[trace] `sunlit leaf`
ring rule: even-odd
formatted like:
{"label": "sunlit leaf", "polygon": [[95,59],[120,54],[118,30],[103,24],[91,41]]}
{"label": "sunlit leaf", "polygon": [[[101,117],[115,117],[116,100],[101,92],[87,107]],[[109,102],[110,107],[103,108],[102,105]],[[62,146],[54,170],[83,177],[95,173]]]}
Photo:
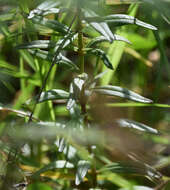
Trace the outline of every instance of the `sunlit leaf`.
{"label": "sunlit leaf", "polygon": [[141,26],[152,30],[156,30],[158,29],[154,26],[139,20],[138,19],[134,17],[129,15],[119,14],[115,14],[113,15],[109,15],[105,17],[104,16],[104,20],[108,21],[107,22],[118,23],[133,24],[137,24],[135,25]]}
{"label": "sunlit leaf", "polygon": [[134,129],[141,131],[147,132],[153,134],[159,134],[158,130],[157,130],[146,125],[138,122],[126,119],[118,119],[117,121],[121,127],[126,127]]}
{"label": "sunlit leaf", "polygon": [[28,19],[30,19],[37,15],[46,15],[50,13],[59,13],[60,9],[54,8],[54,7],[58,6],[60,2],[59,1],[49,0],[47,1],[42,2],[38,7],[37,5],[37,8],[33,10],[29,13]]}
{"label": "sunlit leaf", "polygon": [[51,41],[47,40],[35,40],[37,41],[33,41],[28,43],[22,44],[17,46],[16,48],[21,49],[28,49],[37,48],[41,48],[45,49],[50,48],[55,46],[55,43]]}
{"label": "sunlit leaf", "polygon": [[87,173],[90,168],[90,166],[89,162],[85,161],[86,160],[82,160],[78,162],[76,175],[75,184],[78,185],[82,182]]}
{"label": "sunlit leaf", "polygon": [[138,94],[125,88],[123,88],[118,86],[104,85],[106,86],[102,86],[96,87],[94,88],[93,91],[100,94],[111,96],[117,96],[122,98],[126,98],[130,100],[139,102],[144,103],[152,103],[153,101]]}
{"label": "sunlit leaf", "polygon": [[[101,36],[97,37],[91,40],[89,44],[87,44],[87,47],[90,47],[99,44],[97,43],[107,42],[111,42],[104,36]],[[117,35],[112,35],[114,36],[114,40],[121,41],[123,41],[127,43],[130,43],[127,39],[121,36]]]}
{"label": "sunlit leaf", "polygon": [[82,73],[84,74],[79,75],[73,79],[73,81],[70,85],[70,89],[69,93],[70,93],[68,102],[67,103],[67,109],[69,110],[73,107],[77,100],[78,102],[81,98],[81,94],[82,94],[83,87],[88,78],[88,75],[86,73]]}
{"label": "sunlit leaf", "polygon": [[93,23],[95,22],[100,23],[106,22],[108,23],[112,23],[119,26],[119,25],[126,24],[133,24],[144,27],[145,28],[147,28],[153,30],[157,30],[157,28],[156,27],[152,25],[139,20],[139,19],[136,18],[132,16],[123,14],[112,14],[114,15],[110,15],[103,17],[96,16],[94,17],[87,17],[85,18],[88,22]]}
{"label": "sunlit leaf", "polygon": [[[114,39],[114,34],[113,36],[112,32],[106,22],[102,21],[104,22],[98,23],[94,21],[95,22],[89,22],[92,27],[101,34],[109,41],[112,42]],[[94,15],[95,19],[98,15],[94,12],[91,10],[87,11],[86,9],[85,14],[85,16],[87,17],[85,19],[88,23],[88,19],[86,19],[88,17],[93,17]]]}
{"label": "sunlit leaf", "polygon": [[[143,186],[133,186],[133,190],[154,190],[154,189],[149,187]],[[119,190],[131,190],[131,188],[122,188]]]}
{"label": "sunlit leaf", "polygon": [[74,165],[73,164],[68,162],[69,161],[62,160],[58,160],[54,162],[52,162],[49,164],[45,166],[33,174],[33,177],[39,176],[40,174],[50,170],[58,169],[67,168],[71,169],[69,168],[74,168]]}
{"label": "sunlit leaf", "polygon": [[[68,99],[69,95],[69,93],[63,90],[59,89],[51,89],[53,90],[49,90],[41,93],[41,95],[38,101],[38,103],[40,103],[46,101],[53,100],[64,99]],[[37,98],[37,96],[32,99],[27,101],[26,104],[30,104],[35,102]]]}

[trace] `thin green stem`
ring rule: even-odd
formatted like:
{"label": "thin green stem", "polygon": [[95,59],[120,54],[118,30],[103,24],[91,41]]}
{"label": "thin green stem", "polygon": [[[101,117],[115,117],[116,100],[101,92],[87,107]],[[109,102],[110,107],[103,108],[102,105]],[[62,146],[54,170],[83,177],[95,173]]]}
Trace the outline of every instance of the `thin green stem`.
{"label": "thin green stem", "polygon": [[77,25],[78,31],[78,61],[80,68],[80,72],[83,73],[84,71],[84,48],[83,35],[82,28],[83,30],[82,21],[82,12],[80,4],[80,1],[78,1],[77,10],[78,26]]}

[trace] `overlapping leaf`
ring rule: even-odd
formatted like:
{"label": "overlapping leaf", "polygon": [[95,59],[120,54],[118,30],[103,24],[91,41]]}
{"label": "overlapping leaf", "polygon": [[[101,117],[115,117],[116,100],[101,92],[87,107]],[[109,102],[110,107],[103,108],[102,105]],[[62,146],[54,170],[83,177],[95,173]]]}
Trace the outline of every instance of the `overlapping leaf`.
{"label": "overlapping leaf", "polygon": [[[28,51],[35,56],[36,56],[45,60],[52,62],[54,57],[54,54],[50,53],[47,51],[37,49],[35,50],[29,49]],[[57,59],[55,60],[57,64],[60,63],[58,64],[63,64],[75,70],[79,70],[77,66],[70,60],[64,56],[60,53],[57,57]]]}
{"label": "overlapping leaf", "polygon": [[78,101],[79,101],[81,97],[81,95],[84,85],[88,78],[87,74],[85,73],[82,74],[77,76],[70,85],[70,92],[69,90],[70,94],[69,99],[67,105],[67,109],[69,110],[73,107],[77,100]]}
{"label": "overlapping leaf", "polygon": [[93,17],[91,18],[95,17],[95,18],[99,16],[94,12],[91,10],[87,11],[87,9],[84,14],[85,14],[85,18],[86,21],[89,22],[92,27],[101,34],[109,41],[112,42],[115,38],[112,32],[106,22],[103,19],[103,22],[97,23],[99,22],[95,22],[97,21],[95,20],[91,22],[88,21],[90,20],[86,19],[86,18],[90,18]]}
{"label": "overlapping leaf", "polygon": [[90,55],[91,54],[95,55],[100,58],[101,58],[106,67],[108,67],[108,68],[113,70],[113,67],[106,54],[103,50],[99,49],[95,48],[97,49],[91,49],[87,51]]}
{"label": "overlapping leaf", "polygon": [[52,13],[59,13],[60,9],[54,8],[54,7],[58,6],[60,2],[58,1],[49,0],[44,2],[42,2],[39,6],[38,5],[36,9],[32,10],[29,14],[28,19],[30,19],[34,17],[34,16],[41,15],[46,15]]}
{"label": "overlapping leaf", "polygon": [[76,175],[75,184],[78,185],[82,182],[87,173],[90,168],[90,166],[89,162],[84,160],[80,160],[78,163]]}
{"label": "overlapping leaf", "polygon": [[[69,93],[63,90],[59,89],[53,89],[46,91],[42,92],[40,97],[38,101],[38,103],[45,102],[43,101],[55,100],[64,99],[68,99],[69,97]],[[34,103],[36,101],[37,97],[37,96],[32,99],[27,101],[26,103],[29,104]]]}
{"label": "overlapping leaf", "polygon": [[155,169],[148,165],[147,164],[136,161],[134,162],[129,163],[119,162],[115,162],[108,164],[99,170],[99,172],[111,171],[115,173],[122,173],[139,175],[148,177],[150,180],[155,181],[159,181],[161,178],[161,174],[155,170]]}
{"label": "overlapping leaf", "polygon": [[74,168],[74,165],[73,164],[68,162],[64,160],[58,160],[54,162],[52,162],[39,170],[33,174],[33,177],[36,177],[40,175],[40,174],[50,170],[58,169],[67,168],[71,169],[69,168]]}
{"label": "overlapping leaf", "polygon": [[104,17],[96,16],[98,15],[91,17],[93,16],[89,17],[86,17],[85,20],[90,23],[104,23],[104,22],[108,23],[112,23],[116,26],[118,26],[126,24],[133,24],[144,27],[145,28],[153,30],[157,30],[157,28],[156,27],[152,25],[139,20],[139,19],[136,18],[132,16],[123,14],[111,14],[113,15],[109,15]]}
{"label": "overlapping leaf", "polygon": [[31,19],[33,23],[44,26],[45,27],[49,28],[55,31],[55,32],[59,32],[62,36],[63,35],[68,33],[68,26],[65,25],[61,23],[56,20],[52,20],[45,18],[44,18],[40,16],[35,16]]}
{"label": "overlapping leaf", "polygon": [[[99,43],[106,42],[110,42],[110,40],[109,40],[104,36],[101,36],[97,37],[91,40],[89,44],[87,44],[87,47],[91,47],[98,44]],[[119,35],[115,35],[114,33],[113,37],[114,35],[114,40],[119,41],[123,41],[127,43],[130,43],[130,41],[129,41],[125,38]]]}

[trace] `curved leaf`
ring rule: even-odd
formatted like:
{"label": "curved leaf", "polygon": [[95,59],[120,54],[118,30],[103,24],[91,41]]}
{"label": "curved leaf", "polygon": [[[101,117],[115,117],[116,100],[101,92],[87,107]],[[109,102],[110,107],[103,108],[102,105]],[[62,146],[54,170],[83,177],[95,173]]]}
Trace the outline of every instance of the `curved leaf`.
{"label": "curved leaf", "polygon": [[99,93],[104,95],[115,96],[116,96],[129,99],[130,100],[139,102],[144,103],[152,103],[153,101],[138,94],[125,88],[124,88],[117,86],[105,85],[107,86],[95,87],[93,90],[94,92]]}
{"label": "curved leaf", "polygon": [[107,68],[108,66],[108,68],[113,70],[113,67],[107,56],[103,50],[99,49],[91,49],[87,51],[87,53],[95,55],[101,58],[103,62],[106,66]]}
{"label": "curved leaf", "polygon": [[[133,186],[133,190],[154,190],[154,189],[149,187],[143,186]],[[128,188],[122,188],[119,190],[131,190]]]}
{"label": "curved leaf", "polygon": [[[110,42],[110,40],[109,40],[104,36],[101,36],[97,37],[91,40],[89,44],[87,44],[87,47],[90,47],[95,45],[99,43],[106,42]],[[129,41],[125,38],[119,35],[115,35],[117,34],[113,35],[114,36],[114,40],[119,41],[123,41],[129,43],[131,42]]]}
{"label": "curved leaf", "polygon": [[118,119],[117,122],[121,127],[126,127],[130,128],[135,129],[146,132],[153,134],[159,134],[158,130],[157,130],[146,125],[138,122],[126,119]]}
{"label": "curved leaf", "polygon": [[[92,27],[97,31],[104,36],[105,36],[106,39],[111,42],[114,40],[114,36],[107,23],[103,21],[104,22],[98,23],[94,21],[95,22],[89,22]],[[85,14],[85,20],[88,22],[88,19],[86,19],[88,16],[88,18],[91,17],[96,17],[94,18],[98,17],[100,18],[96,13],[91,10],[86,11],[88,10],[86,10],[84,14]]]}
{"label": "curved leaf", "polygon": [[[28,49],[29,52],[35,56],[39,57],[40,58],[44,59],[51,62],[53,61],[54,54],[50,53],[47,51],[36,49],[37,50]],[[75,70],[79,70],[79,68],[70,60],[64,56],[60,53],[57,57],[56,62],[58,64],[63,64],[70,67]]]}
{"label": "curved leaf", "polygon": [[43,2],[38,6],[37,7],[37,8],[31,11],[30,12],[28,18],[29,19],[30,19],[37,15],[46,15],[52,12],[53,13],[58,13],[60,10],[56,8],[53,8],[59,5],[59,2],[57,1],[49,0],[44,2]]}
{"label": "curved leaf", "polygon": [[99,170],[99,172],[112,171],[114,173],[132,174],[145,176],[149,178],[150,180],[155,181],[160,180],[162,176],[162,175],[153,168],[150,166],[144,163],[136,161],[134,161],[130,163],[122,162],[113,162],[104,166],[104,167]]}
{"label": "curved leaf", "polygon": [[45,49],[53,47],[55,47],[55,43],[49,40],[35,40],[37,41],[33,41],[28,43],[21,44],[15,47],[18,49],[25,49],[40,48]]}
{"label": "curved leaf", "polygon": [[31,19],[33,22],[33,23],[41,25],[51,29],[62,34],[63,35],[68,33],[68,27],[65,25],[61,23],[56,20],[50,20],[46,18],[44,18],[40,16],[36,16]]}
{"label": "curved leaf", "polygon": [[33,177],[36,177],[40,175],[40,174],[50,170],[58,169],[67,168],[74,168],[74,165],[73,164],[68,162],[69,161],[63,160],[60,160],[53,162],[47,165],[39,170],[33,174]]}
{"label": "curved leaf", "polygon": [[83,90],[84,85],[88,78],[88,75],[86,73],[82,73],[82,74],[77,76],[77,77],[72,80],[74,81],[70,84],[70,88],[69,93],[70,93],[69,98],[67,105],[67,109],[69,110],[73,107],[76,102],[76,101],[80,100],[81,96],[82,88]]}
{"label": "curved leaf", "polygon": [[135,24],[139,26],[153,30],[157,30],[157,27],[156,27],[152,25],[139,20],[139,19],[136,18],[132,16],[123,14],[111,14],[113,15],[109,15],[104,17],[96,16],[98,15],[91,17],[86,17],[85,19],[90,23],[104,23],[102,22],[112,23],[117,25],[128,24]]}
{"label": "curved leaf", "polygon": [[[41,95],[38,101],[38,103],[39,103],[46,101],[53,100],[64,99],[68,99],[69,95],[69,93],[63,90],[57,89],[51,89],[53,90],[49,90],[41,93]],[[37,96],[32,99],[27,101],[26,104],[29,104],[34,103],[37,98]]]}
{"label": "curved leaf", "polygon": [[82,160],[78,162],[77,170],[76,175],[75,184],[78,185],[82,182],[88,171],[90,167],[90,165],[88,161]]}

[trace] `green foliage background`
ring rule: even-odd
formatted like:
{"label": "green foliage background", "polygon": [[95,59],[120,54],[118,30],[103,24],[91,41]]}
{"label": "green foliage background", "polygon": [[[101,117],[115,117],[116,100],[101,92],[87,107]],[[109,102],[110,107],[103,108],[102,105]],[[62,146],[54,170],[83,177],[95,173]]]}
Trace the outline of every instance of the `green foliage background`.
{"label": "green foliage background", "polygon": [[0,0],[0,138],[0,185],[2,190],[15,189],[41,190],[60,189],[89,189],[150,190],[169,189],[170,163],[169,149],[170,145],[169,114],[170,76],[169,55],[170,41],[170,15],[169,11],[170,1],[166,0],[111,1],[95,0],[40,0]]}

